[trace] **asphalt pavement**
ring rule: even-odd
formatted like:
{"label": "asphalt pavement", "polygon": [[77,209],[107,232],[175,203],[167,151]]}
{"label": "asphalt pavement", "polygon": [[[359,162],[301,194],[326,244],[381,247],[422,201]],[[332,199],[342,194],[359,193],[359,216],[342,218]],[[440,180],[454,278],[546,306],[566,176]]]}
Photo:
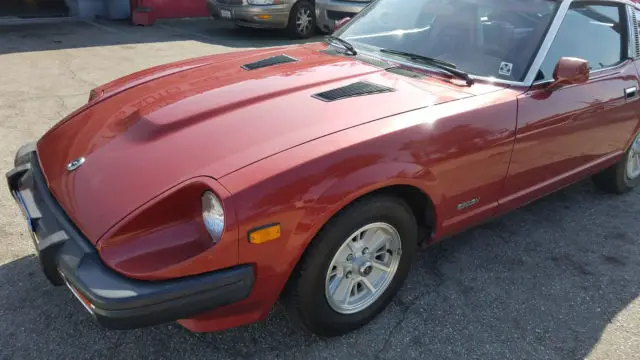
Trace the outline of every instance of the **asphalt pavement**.
{"label": "asphalt pavement", "polygon": [[[236,359],[410,359],[638,359],[640,355],[640,190],[619,197],[596,191],[589,181],[584,181],[421,252],[403,289],[387,310],[365,328],[340,338],[322,339],[297,329],[278,305],[265,322],[216,333],[193,334],[175,324],[131,331],[107,331],[94,323],[68,290],[50,286],[42,275],[21,215],[4,186],[0,186],[0,359],[177,359],[181,358]],[[20,144],[39,138],[52,124],[85,102],[92,87],[145,67],[195,56],[290,43],[278,32],[250,31],[208,20],[164,21],[153,27],[143,28],[112,22],[74,22],[0,27],[0,171],[4,173],[12,167],[13,154]]]}

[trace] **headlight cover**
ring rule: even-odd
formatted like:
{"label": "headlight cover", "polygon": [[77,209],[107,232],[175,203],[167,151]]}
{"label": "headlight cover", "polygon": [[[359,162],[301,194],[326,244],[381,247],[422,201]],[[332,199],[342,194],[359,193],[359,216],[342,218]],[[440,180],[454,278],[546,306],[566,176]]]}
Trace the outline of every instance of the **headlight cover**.
{"label": "headlight cover", "polygon": [[217,244],[223,234],[224,228],[224,211],[220,200],[210,191],[206,191],[202,196],[201,200],[202,204],[202,215],[205,226],[214,243]]}
{"label": "headlight cover", "polygon": [[283,2],[280,0],[247,0],[247,3],[250,5],[275,5],[280,4]]}

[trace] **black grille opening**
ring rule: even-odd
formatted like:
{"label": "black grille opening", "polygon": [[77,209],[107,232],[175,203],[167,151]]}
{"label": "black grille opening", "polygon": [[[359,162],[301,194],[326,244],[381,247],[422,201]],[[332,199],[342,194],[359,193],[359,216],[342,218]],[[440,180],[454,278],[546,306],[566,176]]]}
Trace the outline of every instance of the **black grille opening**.
{"label": "black grille opening", "polygon": [[338,88],[319,93],[312,95],[313,97],[323,101],[330,102],[352,97],[362,96],[383,93],[396,91],[395,89],[367,82],[361,81]]}
{"label": "black grille opening", "polygon": [[328,10],[327,13],[327,17],[332,20],[338,21],[348,17],[352,18],[358,13],[356,13],[337,11]]}
{"label": "black grille opening", "polygon": [[640,58],[640,32],[638,20],[640,20],[637,15],[640,11],[634,9],[632,12],[633,33],[634,45],[635,48],[634,55],[635,58]]}
{"label": "black grille opening", "polygon": [[242,68],[246,70],[253,70],[257,69],[271,66],[279,64],[294,62],[299,61],[296,59],[288,56],[283,54],[284,55],[280,55],[260,60],[255,62],[242,65]]}
{"label": "black grille opening", "polygon": [[412,78],[421,78],[425,77],[425,75],[421,73],[407,69],[398,67],[393,67],[395,68],[390,68],[386,69],[386,71],[391,73]]}

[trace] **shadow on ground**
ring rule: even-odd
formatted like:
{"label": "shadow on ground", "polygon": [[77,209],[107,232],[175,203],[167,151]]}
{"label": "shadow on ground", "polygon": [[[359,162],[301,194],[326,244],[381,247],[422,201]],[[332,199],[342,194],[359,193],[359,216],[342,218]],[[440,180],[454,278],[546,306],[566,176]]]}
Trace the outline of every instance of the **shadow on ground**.
{"label": "shadow on ground", "polygon": [[0,35],[2,39],[1,54],[103,46],[182,41],[190,40],[232,48],[243,48],[248,47],[257,48],[317,41],[322,38],[318,35],[310,39],[298,40],[290,40],[282,30],[264,30],[238,27],[229,23],[206,18],[170,20],[159,20],[154,26],[148,27],[134,26],[128,22],[106,21],[97,20],[93,21],[74,20],[48,23],[40,23],[13,25],[0,25]]}
{"label": "shadow on ground", "polygon": [[[589,182],[583,182],[494,221],[439,244],[421,253],[404,288],[385,312],[365,328],[340,338],[321,339],[297,330],[278,306],[265,322],[217,333],[193,334],[174,324],[133,331],[107,331],[93,323],[80,305],[66,289],[49,287],[33,257],[25,257],[0,267],[0,358],[150,358],[159,359],[190,358],[287,358],[296,359],[319,358],[336,359],[353,358],[514,359],[583,358],[588,355],[614,317],[640,294],[640,253],[637,192],[619,197],[596,192]],[[25,237],[8,241],[28,241]]]}

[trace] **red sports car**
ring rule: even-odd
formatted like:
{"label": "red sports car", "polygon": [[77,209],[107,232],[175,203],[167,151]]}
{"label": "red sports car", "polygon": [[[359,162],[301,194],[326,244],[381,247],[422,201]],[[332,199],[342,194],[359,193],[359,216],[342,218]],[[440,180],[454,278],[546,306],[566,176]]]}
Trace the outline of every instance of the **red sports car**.
{"label": "red sports car", "polygon": [[588,176],[603,190],[622,194],[640,182],[639,8],[630,1],[528,0],[404,0],[377,0],[321,43],[231,53],[188,60],[135,73],[92,90],[87,104],[61,121],[34,144],[21,147],[6,180],[26,219],[45,275],[54,285],[66,285],[99,323],[110,328],[136,328],[175,320],[192,331],[213,331],[265,319],[278,298],[307,329],[324,336],[339,335],[364,325],[385,308],[406,278],[417,249],[516,208]]}

